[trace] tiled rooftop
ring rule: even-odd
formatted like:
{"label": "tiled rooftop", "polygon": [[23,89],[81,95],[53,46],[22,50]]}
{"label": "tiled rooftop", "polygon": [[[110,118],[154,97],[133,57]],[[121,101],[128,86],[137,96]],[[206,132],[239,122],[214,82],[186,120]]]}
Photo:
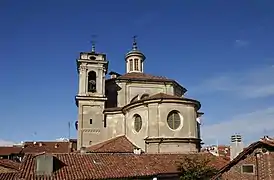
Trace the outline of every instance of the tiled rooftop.
{"label": "tiled rooftop", "polygon": [[[123,178],[154,176],[165,173],[168,174],[177,173],[177,163],[182,157],[187,155],[179,154],[143,154],[139,155],[133,154],[110,154],[112,153],[78,154],[75,153],[71,154],[57,154],[53,155],[56,157],[55,165],[61,167],[53,172],[54,180],[61,180],[65,179],[78,180],[100,179]],[[25,156],[20,169],[19,177],[25,179],[35,179],[35,156],[30,154]],[[220,160],[216,157],[212,157],[212,165],[216,167],[221,167],[225,161]],[[41,180],[47,178],[43,177],[40,177]],[[208,154],[200,154],[201,156]],[[188,156],[192,156],[189,153]]]}
{"label": "tiled rooftop", "polygon": [[87,151],[98,153],[133,153],[134,148],[138,148],[130,141],[129,141],[127,137],[125,135],[110,139],[101,143],[91,146],[87,148]]}
{"label": "tiled rooftop", "polygon": [[21,152],[22,148],[20,147],[14,147],[16,146],[8,147],[3,146],[1,147],[0,148],[0,156],[7,156],[13,154],[19,154]]}
{"label": "tiled rooftop", "polygon": [[61,142],[51,141],[53,142],[47,141],[49,142],[25,142],[24,144],[24,148],[22,149],[22,153],[37,153],[41,152],[56,153],[68,153],[73,151],[72,147],[70,146],[70,142]]}
{"label": "tiled rooftop", "polygon": [[0,159],[0,166],[13,170],[17,171],[18,170],[19,170],[20,163],[10,160],[6,159]]}
{"label": "tiled rooftop", "polygon": [[122,79],[127,80],[125,79],[136,80],[148,80],[163,81],[172,81],[172,80],[162,76],[157,76],[144,73],[130,72],[132,73],[127,73],[116,78],[118,79]]}

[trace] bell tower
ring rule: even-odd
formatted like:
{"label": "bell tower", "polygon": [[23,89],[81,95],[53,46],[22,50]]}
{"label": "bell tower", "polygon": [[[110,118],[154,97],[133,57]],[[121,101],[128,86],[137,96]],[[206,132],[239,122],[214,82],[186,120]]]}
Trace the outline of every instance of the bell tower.
{"label": "bell tower", "polygon": [[107,99],[105,95],[105,78],[108,68],[108,62],[106,58],[106,54],[98,53],[95,50],[94,42],[92,45],[92,50],[89,52],[81,52],[79,58],[76,60],[79,79],[79,84],[78,93],[75,98],[76,104],[78,108],[78,122],[77,135],[78,133],[77,142],[77,146],[79,150],[82,147],[86,147],[90,146],[95,143],[99,142],[103,139],[104,121],[104,116],[103,111],[105,107],[105,102]]}

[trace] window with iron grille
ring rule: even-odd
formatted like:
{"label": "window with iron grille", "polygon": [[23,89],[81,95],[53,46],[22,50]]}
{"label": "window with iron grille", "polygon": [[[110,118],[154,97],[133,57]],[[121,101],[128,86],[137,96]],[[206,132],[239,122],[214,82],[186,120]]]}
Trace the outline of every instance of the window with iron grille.
{"label": "window with iron grille", "polygon": [[178,111],[172,111],[168,114],[167,121],[168,125],[171,129],[175,130],[175,129],[179,128],[179,127],[181,123],[181,119],[179,114]]}

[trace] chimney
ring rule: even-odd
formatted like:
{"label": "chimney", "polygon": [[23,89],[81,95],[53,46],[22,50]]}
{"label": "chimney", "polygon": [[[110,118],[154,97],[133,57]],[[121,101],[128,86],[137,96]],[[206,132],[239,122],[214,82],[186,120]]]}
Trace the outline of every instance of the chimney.
{"label": "chimney", "polygon": [[68,151],[69,153],[72,152],[73,146],[72,147],[72,142],[70,140],[68,143]]}
{"label": "chimney", "polygon": [[122,75],[120,75],[120,74],[112,71],[108,74],[111,76],[111,79],[114,79]]}
{"label": "chimney", "polygon": [[238,153],[241,153],[243,151],[244,145],[242,141],[242,139],[241,135],[237,134],[236,135],[232,135],[231,138],[230,153],[230,160],[232,160],[240,154]]}
{"label": "chimney", "polygon": [[133,153],[134,151],[134,154],[140,155],[141,153],[141,149],[139,148],[134,148]]}
{"label": "chimney", "polygon": [[53,160],[54,160],[52,155],[46,154],[43,154],[36,156],[35,160],[36,170],[36,175],[44,175],[49,176],[47,175],[52,175],[53,171]]}
{"label": "chimney", "polygon": [[86,151],[86,147],[81,147],[80,150],[80,154],[86,154],[87,150]]}

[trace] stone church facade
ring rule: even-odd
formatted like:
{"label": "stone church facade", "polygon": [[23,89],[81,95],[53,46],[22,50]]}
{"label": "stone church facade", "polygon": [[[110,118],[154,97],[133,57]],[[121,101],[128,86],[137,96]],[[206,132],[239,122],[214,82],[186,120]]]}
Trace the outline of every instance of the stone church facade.
{"label": "stone church facade", "polygon": [[144,152],[151,153],[173,153],[196,152],[200,151],[201,142],[199,117],[204,113],[198,111],[201,106],[199,101],[187,98],[184,95],[187,90],[174,80],[159,76],[155,76],[144,73],[144,62],[146,58],[144,54],[138,50],[136,41],[134,39],[132,50],[126,54],[125,58],[126,68],[126,73],[122,75],[115,72],[109,72],[110,78],[106,78],[109,63],[105,54],[95,52],[94,46],[91,52],[81,52],[77,64],[79,79],[79,89],[75,99],[78,109],[78,143],[77,145],[78,149],[96,144],[118,136],[125,135],[132,143],[141,148]]}

